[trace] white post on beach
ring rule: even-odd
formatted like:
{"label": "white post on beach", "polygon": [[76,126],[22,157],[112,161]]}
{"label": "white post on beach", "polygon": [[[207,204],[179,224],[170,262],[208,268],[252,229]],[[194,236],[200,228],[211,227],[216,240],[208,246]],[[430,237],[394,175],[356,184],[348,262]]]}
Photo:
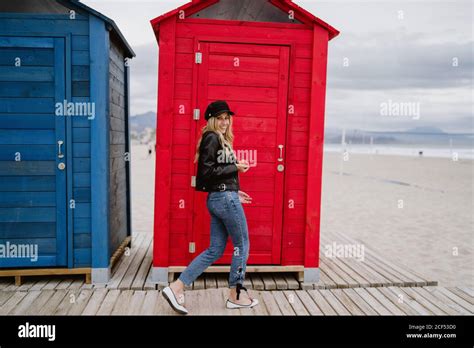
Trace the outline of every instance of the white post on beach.
{"label": "white post on beach", "polygon": [[373,136],[370,136],[370,157],[372,160],[374,152],[373,143]]}
{"label": "white post on beach", "polygon": [[346,130],[344,127],[342,131],[341,143],[342,155],[341,153],[340,168],[339,174],[341,177],[343,170],[344,162],[344,158],[346,150],[346,146],[345,139]]}

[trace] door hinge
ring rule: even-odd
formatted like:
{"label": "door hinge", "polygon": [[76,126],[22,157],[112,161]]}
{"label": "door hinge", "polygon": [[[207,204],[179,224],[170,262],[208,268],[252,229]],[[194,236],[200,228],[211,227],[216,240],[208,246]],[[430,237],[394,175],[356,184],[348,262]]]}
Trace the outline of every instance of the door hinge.
{"label": "door hinge", "polygon": [[191,187],[196,187],[196,176],[191,176]]}
{"label": "door hinge", "polygon": [[189,253],[195,253],[195,242],[190,242],[189,245]]}
{"label": "door hinge", "polygon": [[199,120],[200,118],[200,109],[194,109],[193,112],[193,119],[195,120]]}
{"label": "door hinge", "polygon": [[202,64],[202,53],[200,52],[196,52],[195,55],[195,63],[198,64]]}

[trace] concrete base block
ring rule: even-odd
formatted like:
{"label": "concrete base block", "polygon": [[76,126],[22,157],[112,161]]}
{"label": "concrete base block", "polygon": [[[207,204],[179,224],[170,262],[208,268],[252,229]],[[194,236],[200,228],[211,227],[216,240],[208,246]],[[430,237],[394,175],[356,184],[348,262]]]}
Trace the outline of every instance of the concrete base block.
{"label": "concrete base block", "polygon": [[110,268],[92,268],[91,274],[91,278],[92,284],[107,284],[110,280],[111,276],[111,272]]}
{"label": "concrete base block", "polygon": [[153,267],[152,271],[151,282],[159,285],[165,286],[169,285],[168,278],[168,268],[166,267]]}

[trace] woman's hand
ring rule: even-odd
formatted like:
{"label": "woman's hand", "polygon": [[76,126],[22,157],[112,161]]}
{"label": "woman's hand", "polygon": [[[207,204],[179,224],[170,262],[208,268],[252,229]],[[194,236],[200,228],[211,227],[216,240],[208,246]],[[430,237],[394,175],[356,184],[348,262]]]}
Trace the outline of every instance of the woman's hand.
{"label": "woman's hand", "polygon": [[242,191],[238,191],[239,198],[240,202],[246,204],[251,203],[252,199],[248,194]]}
{"label": "woman's hand", "polygon": [[236,165],[238,169],[238,171],[244,173],[248,171],[250,167],[248,162],[244,160],[240,161],[238,162],[240,163],[236,163]]}

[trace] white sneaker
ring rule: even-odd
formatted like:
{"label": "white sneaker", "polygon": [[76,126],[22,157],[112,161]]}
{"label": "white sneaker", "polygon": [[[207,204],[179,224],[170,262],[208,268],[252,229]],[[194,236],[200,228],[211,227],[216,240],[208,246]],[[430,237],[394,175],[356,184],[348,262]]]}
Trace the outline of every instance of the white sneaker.
{"label": "white sneaker", "polygon": [[260,302],[256,299],[251,299],[252,301],[252,303],[247,305],[237,304],[227,299],[226,304],[226,308],[229,309],[249,308],[251,308],[257,305]]}
{"label": "white sneaker", "polygon": [[184,297],[182,294],[179,299],[180,300],[176,299],[176,298],[171,288],[169,286],[164,288],[162,292],[164,297],[168,302],[173,309],[174,310],[178,313],[183,314],[188,314],[188,313],[187,309],[183,306],[182,307],[182,303],[184,303]]}

